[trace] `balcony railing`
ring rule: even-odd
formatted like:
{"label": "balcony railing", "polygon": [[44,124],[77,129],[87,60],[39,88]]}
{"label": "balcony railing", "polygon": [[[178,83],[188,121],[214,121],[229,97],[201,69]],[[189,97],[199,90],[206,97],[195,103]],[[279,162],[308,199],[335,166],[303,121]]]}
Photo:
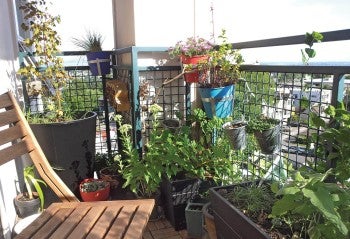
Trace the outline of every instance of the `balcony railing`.
{"label": "balcony railing", "polygon": [[[257,168],[257,174],[260,169],[265,172],[273,169],[273,173],[277,176],[291,165],[297,167],[306,163],[317,164],[318,159],[315,153],[315,146],[311,142],[311,135],[319,130],[312,127],[309,113],[313,112],[325,118],[323,110],[329,105],[336,105],[341,102],[348,106],[350,63],[341,66],[311,65],[242,65],[242,79],[237,83],[236,88],[234,108],[234,118],[243,118],[247,120],[261,113],[281,120],[283,125],[282,140],[282,148],[272,156],[260,154],[255,145],[246,149],[251,153],[241,161],[254,161]],[[148,106],[156,101],[163,108],[162,119],[171,118],[180,112],[186,118],[194,107],[193,103],[197,86],[186,84],[182,78],[165,85],[164,80],[172,78],[182,72],[179,64],[169,65],[163,64],[168,57],[167,48],[152,48],[131,47],[123,49],[118,49],[113,52],[113,79],[126,82],[129,86],[129,96],[131,104],[131,112],[122,112],[123,116],[133,125],[133,137],[136,147],[142,149],[143,142],[148,136],[149,131]],[[96,146],[98,152],[117,151],[116,126],[108,115],[115,110],[104,106],[103,83],[104,79],[90,75],[87,66],[66,66],[69,73],[75,80],[70,83],[68,92],[72,100],[77,99],[77,107],[82,110],[96,110],[99,114],[97,142]],[[232,44],[235,48],[240,49],[294,45],[303,43],[305,35],[295,36]],[[350,29],[323,33],[325,42],[350,40]],[[83,55],[85,52],[68,52],[63,55]],[[267,162],[264,167],[262,162]]]}

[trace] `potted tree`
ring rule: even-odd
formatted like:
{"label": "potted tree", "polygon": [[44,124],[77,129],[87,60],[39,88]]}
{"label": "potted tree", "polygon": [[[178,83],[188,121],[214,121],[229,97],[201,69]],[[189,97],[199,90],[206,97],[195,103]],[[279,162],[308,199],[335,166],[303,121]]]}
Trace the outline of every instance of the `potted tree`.
{"label": "potted tree", "polygon": [[[29,0],[31,1],[23,1],[19,8],[23,11],[23,22],[20,26],[28,33],[28,37],[24,39],[25,46],[32,50],[34,64],[28,64],[21,67],[18,72],[28,84],[28,93],[37,94],[38,91],[42,96],[42,101],[43,105],[39,106],[37,111],[29,111],[27,115],[28,121],[46,156],[50,161],[51,165],[56,169],[63,169],[56,171],[61,178],[76,195],[79,196],[79,183],[82,179],[93,176],[93,164],[95,152],[96,122],[96,118],[97,114],[93,112],[77,112],[70,108],[68,102],[70,100],[65,98],[67,87],[67,83],[70,79],[64,68],[62,57],[57,57],[61,40],[56,30],[56,26],[60,21],[60,17],[50,14],[47,4],[45,0],[37,1]],[[48,188],[45,195],[48,203],[58,200]],[[33,87],[33,82],[40,82],[41,87]]]}
{"label": "potted tree", "polygon": [[259,145],[262,153],[267,154],[272,154],[277,150],[280,148],[281,142],[281,127],[280,120],[270,118],[260,115],[260,116],[253,118],[250,119],[247,126],[247,131],[250,133],[254,133],[255,138],[256,138]]}
{"label": "potted tree", "polygon": [[110,74],[111,61],[110,58],[110,53],[102,50],[103,37],[99,32],[88,31],[84,37],[80,38],[72,38],[75,45],[88,52],[86,54],[91,73],[95,76],[101,75],[105,75]]}
{"label": "potted tree", "polygon": [[[34,165],[28,166],[23,169],[23,174],[25,185],[26,192],[17,195],[14,201],[17,210],[16,210],[19,217],[22,218],[32,215],[37,213],[44,208],[44,196],[43,191],[40,184],[47,185],[44,181],[35,177],[34,170]],[[35,191],[32,190],[32,185],[35,189]]]}
{"label": "potted tree", "polygon": [[110,185],[107,181],[100,179],[87,178],[82,181],[79,186],[80,194],[83,201],[104,201],[108,199],[109,198],[110,190]]}
{"label": "potted tree", "polygon": [[209,52],[209,61],[204,63],[199,64],[200,74],[204,74],[204,77],[200,77],[199,88],[200,94],[205,111],[210,119],[215,116],[221,118],[225,118],[231,115],[233,111],[235,83],[238,81],[240,74],[240,64],[244,61],[238,50],[233,49],[231,44],[227,42],[226,31],[224,29],[218,39],[222,41],[220,45]]}

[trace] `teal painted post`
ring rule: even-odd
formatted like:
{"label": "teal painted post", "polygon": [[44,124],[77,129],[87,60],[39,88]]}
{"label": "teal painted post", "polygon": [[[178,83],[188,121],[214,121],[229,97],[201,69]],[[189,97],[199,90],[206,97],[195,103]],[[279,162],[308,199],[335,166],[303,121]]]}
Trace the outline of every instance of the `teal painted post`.
{"label": "teal painted post", "polygon": [[334,74],[333,79],[333,85],[332,96],[331,105],[335,106],[336,107],[341,103],[343,102],[344,95],[344,91],[345,75],[343,74]]}
{"label": "teal painted post", "polygon": [[133,107],[132,110],[132,119],[134,130],[133,129],[133,134],[134,146],[138,149],[142,150],[142,134],[141,113],[141,109],[139,99],[139,75],[138,58],[138,54],[139,50],[138,47],[132,47],[131,53],[132,69],[132,78],[131,87]]}

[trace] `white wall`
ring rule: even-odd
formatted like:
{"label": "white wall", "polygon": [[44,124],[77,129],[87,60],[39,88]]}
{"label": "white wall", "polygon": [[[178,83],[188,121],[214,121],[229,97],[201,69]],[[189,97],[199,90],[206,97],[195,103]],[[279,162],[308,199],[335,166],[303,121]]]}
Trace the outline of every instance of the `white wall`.
{"label": "white wall", "polygon": [[[18,68],[18,59],[17,54],[18,50],[17,45],[16,28],[14,8],[13,0],[0,0],[0,44],[0,94],[10,89],[18,96],[18,92],[21,91],[21,85],[16,79],[15,73]],[[4,238],[11,238],[11,231],[14,224],[16,215],[13,204],[13,200],[17,193],[15,184],[17,180],[17,175],[14,160],[4,165],[0,166],[0,212]]]}

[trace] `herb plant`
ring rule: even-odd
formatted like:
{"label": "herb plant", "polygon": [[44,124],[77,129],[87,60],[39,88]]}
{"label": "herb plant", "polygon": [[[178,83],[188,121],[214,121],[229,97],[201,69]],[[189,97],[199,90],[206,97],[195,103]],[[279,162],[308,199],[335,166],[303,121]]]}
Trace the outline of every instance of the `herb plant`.
{"label": "herb plant", "polygon": [[23,194],[29,198],[27,199],[32,199],[35,197],[34,196],[31,185],[33,185],[35,189],[38,194],[39,200],[40,198],[41,207],[43,210],[44,202],[44,195],[42,190],[40,184],[42,184],[46,186],[46,184],[43,180],[35,178],[34,167],[34,165],[30,166],[28,166],[24,168],[23,172],[24,180],[27,192],[26,194]]}

